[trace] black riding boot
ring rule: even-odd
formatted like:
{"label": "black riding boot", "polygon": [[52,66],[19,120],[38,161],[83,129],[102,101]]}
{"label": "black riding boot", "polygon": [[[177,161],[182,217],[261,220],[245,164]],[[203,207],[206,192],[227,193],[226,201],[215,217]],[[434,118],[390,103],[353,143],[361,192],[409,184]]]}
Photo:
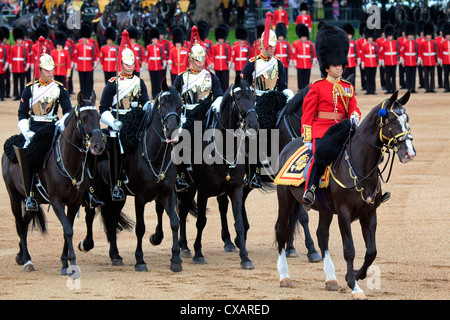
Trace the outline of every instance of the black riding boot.
{"label": "black riding boot", "polygon": [[85,200],[85,206],[90,209],[93,209],[100,206],[104,206],[105,204],[105,203],[99,200],[95,194],[92,186],[89,186],[88,190],[89,191],[85,193],[84,202]]}
{"label": "black riding boot", "polygon": [[39,207],[38,203],[34,197],[34,193],[32,190],[32,185],[33,175],[30,168],[26,155],[26,148],[20,148],[13,146],[19,165],[21,169],[22,176],[22,180],[26,196],[25,203],[25,211],[38,211],[38,207]]}
{"label": "black riding boot", "polygon": [[310,175],[308,178],[308,185],[306,190],[303,196],[303,202],[302,200],[303,207],[305,211],[309,211],[314,203],[315,203],[315,192],[317,187],[318,187],[320,179],[323,174],[325,170],[325,167],[318,165],[314,162],[312,167],[311,170]]}
{"label": "black riding boot", "polygon": [[120,179],[120,174],[121,170],[122,162],[120,151],[119,137],[111,137],[111,150],[109,155],[110,175],[110,180],[112,188],[111,191],[113,201],[125,201],[125,194],[122,188],[121,189],[122,183]]}
{"label": "black riding boot", "polygon": [[251,188],[262,188],[262,183],[259,174],[259,168],[256,166],[258,165],[248,165],[248,168],[249,172],[247,173],[247,177],[244,183],[249,184],[247,185]]}

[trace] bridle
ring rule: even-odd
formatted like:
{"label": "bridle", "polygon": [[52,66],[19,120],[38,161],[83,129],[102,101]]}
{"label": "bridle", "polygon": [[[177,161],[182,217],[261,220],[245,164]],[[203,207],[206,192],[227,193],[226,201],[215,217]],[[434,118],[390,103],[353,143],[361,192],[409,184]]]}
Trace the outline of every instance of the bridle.
{"label": "bridle", "polygon": [[161,109],[161,98],[167,95],[171,95],[169,91],[165,91],[160,93],[159,93],[155,101],[157,101],[158,108],[158,112],[160,115],[160,119],[163,131],[164,137],[165,139],[162,141],[166,142],[168,141],[167,132],[167,119],[171,116],[175,116],[177,119],[177,126],[176,130],[180,128],[182,124],[180,115],[175,111],[168,112],[168,113],[164,115]]}
{"label": "bridle", "polygon": [[[235,84],[233,83],[230,88],[229,95],[230,93],[231,103],[231,110],[235,112],[237,112],[238,118],[238,127],[242,129],[244,126],[245,120],[246,118],[250,113],[255,112],[256,114],[256,110],[254,107],[247,110],[244,113],[237,107],[235,93],[242,90],[241,87],[235,87]],[[255,90],[251,87],[248,88],[252,91]]]}

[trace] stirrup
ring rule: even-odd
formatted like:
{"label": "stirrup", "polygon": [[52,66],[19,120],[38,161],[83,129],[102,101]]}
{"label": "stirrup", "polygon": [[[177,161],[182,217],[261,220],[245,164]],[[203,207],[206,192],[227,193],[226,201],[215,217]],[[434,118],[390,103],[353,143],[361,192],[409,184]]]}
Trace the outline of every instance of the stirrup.
{"label": "stirrup", "polygon": [[30,196],[25,199],[25,210],[28,211],[33,212],[38,211],[38,204],[35,198],[34,198]]}
{"label": "stirrup", "polygon": [[313,189],[311,188],[307,190],[306,190],[303,196],[302,201],[303,209],[304,207],[305,211],[309,211],[314,203],[315,203],[315,194]]}
{"label": "stirrup", "polygon": [[387,191],[382,195],[381,199],[381,203],[383,203],[387,201],[391,198],[391,195],[389,191]]}
{"label": "stirrup", "polygon": [[105,203],[99,200],[98,199],[95,194],[88,193],[88,196],[86,200],[85,198],[86,207],[90,209],[93,209],[100,206],[105,206]]}
{"label": "stirrup", "polygon": [[178,192],[187,192],[189,187],[189,184],[183,179],[179,177],[178,176],[176,182],[175,187],[175,191]]}
{"label": "stirrup", "polygon": [[125,199],[125,195],[123,190],[117,185],[113,187],[112,192],[112,200],[115,201],[124,201]]}
{"label": "stirrup", "polygon": [[262,188],[262,186],[260,178],[256,173],[254,173],[248,184],[250,188]]}

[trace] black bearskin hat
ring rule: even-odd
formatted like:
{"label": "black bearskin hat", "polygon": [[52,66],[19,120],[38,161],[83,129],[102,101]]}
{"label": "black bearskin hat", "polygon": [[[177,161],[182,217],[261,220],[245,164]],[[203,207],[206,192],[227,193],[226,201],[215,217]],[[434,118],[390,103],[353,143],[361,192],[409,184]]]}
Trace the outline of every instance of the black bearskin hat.
{"label": "black bearskin hat", "polygon": [[387,24],[384,28],[384,32],[386,37],[390,36],[394,36],[395,38],[395,27],[393,25],[389,24]]}
{"label": "black bearskin hat", "polygon": [[279,23],[276,25],[275,32],[277,36],[277,37],[281,36],[285,38],[286,38],[287,34],[287,28],[285,24],[283,23]]}
{"label": "black bearskin hat", "polygon": [[346,33],[351,35],[354,36],[354,32],[355,32],[354,28],[351,23],[347,23],[343,25],[342,28]]}
{"label": "black bearskin hat", "polygon": [[90,38],[92,33],[92,29],[90,25],[91,24],[83,23],[81,26],[80,33],[80,37],[83,38]]}
{"label": "black bearskin hat", "polygon": [[128,33],[129,33],[129,37],[130,39],[134,39],[138,40],[139,38],[139,32],[135,27],[131,27],[127,29]]}
{"label": "black bearskin hat", "polygon": [[197,27],[199,36],[202,42],[206,39],[208,35],[207,32],[207,28],[203,23],[202,25],[198,25]]}
{"label": "black bearskin hat", "polygon": [[426,24],[425,22],[423,29],[425,37],[427,35],[434,35],[435,28],[434,27],[433,23],[429,22],[427,22]]}
{"label": "black bearskin hat", "polygon": [[450,22],[445,23],[442,27],[442,33],[445,38],[446,35],[450,35]]}
{"label": "black bearskin hat", "polygon": [[308,9],[308,4],[304,2],[303,1],[300,5],[300,11],[307,11]]}
{"label": "black bearskin hat", "polygon": [[300,37],[307,36],[305,37],[309,38],[309,31],[308,27],[304,24],[303,23],[299,23],[296,27],[296,33],[299,39]]}
{"label": "black bearskin hat", "polygon": [[64,47],[66,43],[67,39],[67,36],[65,32],[61,31],[56,31],[54,35],[54,41],[55,45],[60,45]]}
{"label": "black bearskin hat", "polygon": [[8,40],[9,40],[10,34],[10,32],[8,28],[4,26],[2,26],[0,27],[2,31],[3,37],[1,40],[4,41],[2,40],[6,38]]}
{"label": "black bearskin hat", "polygon": [[248,34],[246,27],[242,25],[238,25],[236,28],[235,35],[236,39],[241,40],[247,40]]}
{"label": "black bearskin hat", "polygon": [[205,28],[207,34],[209,34],[210,28],[210,24],[206,21],[202,20],[196,23],[197,28],[198,27],[201,26]]}
{"label": "black bearskin hat", "polygon": [[348,63],[347,57],[350,43],[347,34],[339,27],[324,24],[318,32],[315,41],[315,46],[320,68],[323,75],[326,75],[326,69],[331,65],[342,65],[344,68]]}
{"label": "black bearskin hat", "polygon": [[174,45],[175,43],[179,43],[183,44],[184,38],[184,33],[183,29],[177,26],[171,30],[171,35]]}
{"label": "black bearskin hat", "polygon": [[416,25],[414,23],[410,22],[406,24],[405,28],[405,32],[406,36],[410,35],[414,35],[415,36],[417,32],[416,29]]}
{"label": "black bearskin hat", "polygon": [[16,42],[18,39],[22,39],[23,41],[25,34],[23,28],[19,27],[17,27],[13,29],[13,37]]}
{"label": "black bearskin hat", "polygon": [[159,36],[160,34],[157,28],[151,28],[149,32],[149,37],[150,39],[157,38],[159,41]]}
{"label": "black bearskin hat", "polygon": [[263,24],[258,24],[256,27],[257,38],[261,38],[263,31],[264,33],[265,25]]}
{"label": "black bearskin hat", "polygon": [[227,37],[228,30],[224,28],[225,27],[219,25],[215,30],[215,37],[217,41],[220,39],[224,39],[224,41]]}
{"label": "black bearskin hat", "polygon": [[371,39],[372,37],[374,41],[375,40],[377,39],[376,34],[377,36],[377,30],[375,28],[371,29],[370,28],[366,28],[365,31],[365,38],[367,39],[371,37]]}
{"label": "black bearskin hat", "polygon": [[159,34],[166,35],[167,33],[167,28],[166,24],[162,22],[158,22],[156,26],[157,30],[158,28]]}
{"label": "black bearskin hat", "polygon": [[105,40],[111,39],[109,40],[115,41],[116,39],[116,30],[112,27],[107,27],[104,33]]}

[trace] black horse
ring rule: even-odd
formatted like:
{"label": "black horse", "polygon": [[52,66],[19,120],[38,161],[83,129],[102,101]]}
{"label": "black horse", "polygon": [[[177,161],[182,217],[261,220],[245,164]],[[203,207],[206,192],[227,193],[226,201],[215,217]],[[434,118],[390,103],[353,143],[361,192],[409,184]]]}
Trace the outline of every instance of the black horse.
{"label": "black horse", "polygon": [[115,28],[116,26],[116,13],[114,12],[114,8],[112,5],[108,4],[107,6],[106,4],[104,11],[101,16],[99,21],[98,22],[96,27],[97,41],[99,48],[101,48],[106,42],[104,35],[104,30],[105,32],[106,28],[111,27]]}
{"label": "black horse", "polygon": [[[237,242],[240,249],[241,265],[242,269],[253,269],[254,267],[248,256],[245,244],[245,232],[242,214],[245,167],[245,142],[246,136],[254,139],[259,127],[254,107],[255,97],[249,82],[238,75],[232,85],[225,93],[222,101],[220,114],[214,116],[213,124],[209,126],[203,121],[203,129],[212,128],[213,136],[209,141],[203,141],[201,150],[194,150],[192,156],[192,171],[188,172],[191,185],[187,192],[177,192],[179,203],[178,209],[180,220],[180,244],[183,256],[190,257],[190,251],[187,246],[186,231],[186,218],[189,211],[192,207],[192,202],[197,191],[197,237],[194,244],[195,254],[193,258],[194,263],[198,264],[207,263],[202,252],[201,236],[206,223],[206,209],[208,197],[223,195],[228,196],[231,200],[237,236]],[[194,156],[200,152],[202,156],[208,153],[209,159],[203,159],[200,164],[195,163]],[[231,152],[217,146],[224,146],[234,146]]]}
{"label": "black horse", "polygon": [[[62,263],[62,274],[67,274],[70,260],[71,267],[77,264],[72,242],[73,232],[73,222],[82,202],[84,193],[87,189],[86,159],[89,152],[95,155],[102,153],[105,146],[99,124],[100,116],[95,106],[95,92],[89,101],[83,99],[83,95],[79,93],[77,99],[78,103],[65,121],[65,130],[59,134],[48,154],[48,159],[38,171],[37,177],[44,190],[35,193],[36,199],[41,204],[50,203],[63,227],[65,243],[61,257]],[[14,163],[4,152],[2,159],[2,173],[10,199],[12,211],[15,217],[16,227],[20,240],[19,246],[20,250],[16,257],[16,262],[20,265],[24,265],[24,271],[35,271],[27,246],[27,236],[28,226],[31,220],[36,221],[41,224],[41,229],[45,231],[45,222],[43,209],[39,207],[37,212],[25,212],[22,217],[22,205],[25,195],[19,163]],[[64,212],[67,205],[67,214]]]}
{"label": "black horse", "polygon": [[[409,119],[403,107],[411,96],[409,91],[403,97],[397,100],[398,90],[391,97],[372,109],[358,127],[350,127],[349,138],[346,142],[340,156],[335,160],[330,170],[332,174],[328,188],[316,191],[317,200],[312,209],[319,210],[319,223],[317,231],[317,236],[323,259],[323,268],[326,275],[326,289],[331,290],[338,290],[337,282],[332,261],[328,250],[329,228],[334,214],[337,214],[344,248],[344,257],[347,263],[347,272],[345,277],[347,284],[352,290],[353,299],[365,299],[364,292],[357,286],[357,281],[366,277],[367,270],[376,257],[375,233],[377,224],[376,211],[381,201],[381,174],[378,168],[387,152],[391,149],[398,153],[400,162],[406,163],[414,159],[416,154],[412,142],[412,137],[409,125]],[[304,189],[304,183],[298,187],[278,185],[277,190],[279,208],[278,217],[275,228],[279,254],[277,268],[280,275],[280,286],[292,286],[288,272],[288,267],[285,253],[286,245],[290,235],[289,222],[292,209],[296,201],[301,201]],[[363,266],[355,273],[353,263],[355,253],[351,231],[351,223],[358,218],[360,222],[366,246],[366,252]],[[280,154],[280,164],[285,162],[302,144],[301,139],[296,139],[287,145]]]}
{"label": "black horse", "polygon": [[[291,141],[301,136],[300,130],[301,126],[302,106],[304,99],[309,90],[309,84],[292,98],[281,111],[274,129],[279,131],[279,150],[281,150]],[[313,263],[321,261],[321,256],[318,254],[309,230],[309,217],[307,212],[296,202],[290,221],[290,228],[292,230],[286,251],[286,257],[294,257],[298,256],[297,252],[293,244],[294,240],[294,232],[297,226],[297,222],[300,222],[304,232],[305,242],[308,260]],[[228,199],[224,196],[218,196],[218,200],[221,217],[221,225],[222,227],[221,236],[224,243],[224,250],[227,252],[236,252],[235,246],[231,240],[227,219]],[[244,189],[243,205],[242,209],[244,225],[246,234],[250,227],[245,206],[245,202],[249,194],[253,189],[246,185]],[[271,191],[271,185],[274,179],[274,175],[267,174],[261,176],[264,186],[263,191]]]}
{"label": "black horse", "polygon": [[[143,257],[142,240],[145,232],[144,211],[145,204],[155,200],[157,208],[165,209],[169,216],[173,238],[172,255],[170,269],[175,272],[182,271],[182,264],[178,239],[179,220],[176,213],[176,199],[174,189],[177,170],[171,159],[172,143],[177,142],[179,130],[181,124],[180,119],[182,102],[177,90],[173,87],[168,87],[165,79],[162,84],[162,91],[157,97],[152,109],[146,111],[142,121],[142,129],[138,133],[139,141],[137,147],[128,153],[123,161],[123,167],[128,179],[125,188],[128,195],[134,196],[135,202],[137,247],[135,252],[136,262],[135,271],[148,271]],[[120,214],[125,202],[113,202],[111,198],[109,176],[109,165],[107,160],[98,161],[98,174],[95,179],[97,183],[94,188],[105,205],[100,209],[104,220],[108,240],[110,244],[110,257],[114,265],[123,265],[122,258],[119,254],[116,234],[125,218]],[[94,244],[92,236],[92,222],[95,215],[95,209],[86,209],[86,223],[88,232],[86,237],[79,245],[79,250],[88,251],[93,248]],[[157,227],[155,234],[151,236],[150,242],[155,245],[159,244],[163,238],[162,229]],[[157,213],[162,214],[163,209]]]}

